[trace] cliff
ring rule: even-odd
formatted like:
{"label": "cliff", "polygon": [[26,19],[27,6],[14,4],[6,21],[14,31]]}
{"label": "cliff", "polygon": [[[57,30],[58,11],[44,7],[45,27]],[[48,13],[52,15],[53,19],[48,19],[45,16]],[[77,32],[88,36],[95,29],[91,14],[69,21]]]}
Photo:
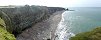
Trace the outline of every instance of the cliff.
{"label": "cliff", "polygon": [[8,32],[14,34],[16,37],[18,33],[19,34],[23,32],[21,31],[27,30],[27,29],[32,27],[32,26],[37,24],[38,23],[46,20],[50,18],[51,15],[54,15],[52,14],[58,11],[62,11],[66,9],[59,7],[52,7],[40,6],[36,6],[32,5],[34,6],[25,5],[25,6],[16,7],[10,8],[0,8],[0,17],[5,21],[6,27],[4,27],[7,31]]}
{"label": "cliff", "polygon": [[48,10],[48,12],[52,14],[53,13],[57,11],[59,11],[66,10],[64,8],[60,7],[48,7],[49,12]]}

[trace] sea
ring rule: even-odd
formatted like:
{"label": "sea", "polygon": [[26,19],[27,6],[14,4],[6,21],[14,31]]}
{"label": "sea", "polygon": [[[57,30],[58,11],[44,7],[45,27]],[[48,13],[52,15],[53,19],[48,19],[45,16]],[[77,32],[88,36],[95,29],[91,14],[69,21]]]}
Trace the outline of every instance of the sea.
{"label": "sea", "polygon": [[69,40],[69,38],[75,36],[75,34],[76,34],[84,32],[90,31],[97,27],[101,27],[101,7],[71,7],[67,8],[71,10],[69,12],[69,10],[64,12],[63,14],[62,12],[62,18],[59,24],[58,25],[57,29],[55,34],[56,36],[55,40]]}

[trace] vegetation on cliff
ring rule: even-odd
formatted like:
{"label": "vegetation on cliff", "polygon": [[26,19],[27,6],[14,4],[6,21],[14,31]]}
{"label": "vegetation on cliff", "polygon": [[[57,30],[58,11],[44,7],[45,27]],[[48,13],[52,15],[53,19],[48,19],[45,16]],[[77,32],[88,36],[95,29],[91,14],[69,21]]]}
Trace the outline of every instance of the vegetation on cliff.
{"label": "vegetation on cliff", "polygon": [[93,30],[88,32],[80,33],[76,35],[75,36],[70,38],[70,40],[101,40],[101,27],[98,27]]}
{"label": "vegetation on cliff", "polygon": [[6,26],[4,20],[0,18],[0,40],[16,40],[13,34],[11,34],[8,32],[7,31],[5,28]]}

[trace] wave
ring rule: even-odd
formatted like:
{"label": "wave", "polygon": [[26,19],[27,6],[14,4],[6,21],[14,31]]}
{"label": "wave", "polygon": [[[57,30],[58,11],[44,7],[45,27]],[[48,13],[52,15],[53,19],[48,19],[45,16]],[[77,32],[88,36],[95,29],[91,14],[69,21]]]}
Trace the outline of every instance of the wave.
{"label": "wave", "polygon": [[58,25],[55,35],[58,36],[54,39],[57,40],[69,40],[70,36],[71,37],[76,35],[71,32],[70,31],[71,26],[70,28],[71,23],[68,22],[68,25],[65,21],[65,17],[64,19],[65,16],[64,15],[68,13],[66,12],[65,11],[62,15],[62,18],[59,24]]}

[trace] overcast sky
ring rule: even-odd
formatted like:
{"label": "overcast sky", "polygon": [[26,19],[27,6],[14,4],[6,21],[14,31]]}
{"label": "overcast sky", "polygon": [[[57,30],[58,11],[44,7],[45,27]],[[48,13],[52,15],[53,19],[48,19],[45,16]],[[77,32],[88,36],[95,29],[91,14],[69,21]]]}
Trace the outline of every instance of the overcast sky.
{"label": "overcast sky", "polygon": [[26,5],[24,4],[33,5],[41,5],[50,6],[54,6],[67,7],[101,7],[101,0],[0,0],[0,6],[11,5]]}

